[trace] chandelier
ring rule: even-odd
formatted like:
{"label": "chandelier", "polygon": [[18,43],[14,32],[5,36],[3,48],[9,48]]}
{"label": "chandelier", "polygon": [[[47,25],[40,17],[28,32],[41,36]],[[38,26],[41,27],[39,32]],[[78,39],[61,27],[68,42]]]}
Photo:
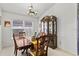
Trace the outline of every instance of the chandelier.
{"label": "chandelier", "polygon": [[28,10],[27,14],[31,16],[36,16],[38,12],[34,10],[32,3],[28,8]]}

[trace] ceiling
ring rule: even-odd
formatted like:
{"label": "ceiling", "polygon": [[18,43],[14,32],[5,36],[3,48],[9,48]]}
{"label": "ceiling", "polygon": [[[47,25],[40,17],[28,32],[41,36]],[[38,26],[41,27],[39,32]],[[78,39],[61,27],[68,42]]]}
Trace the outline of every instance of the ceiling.
{"label": "ceiling", "polygon": [[[0,9],[1,7],[3,11],[12,12],[10,13],[15,13],[23,15],[27,15],[28,6],[30,6],[30,3],[0,3]],[[32,4],[34,8],[34,9],[38,11],[38,15],[34,17],[39,17],[46,11],[54,5],[54,3],[32,3]]]}

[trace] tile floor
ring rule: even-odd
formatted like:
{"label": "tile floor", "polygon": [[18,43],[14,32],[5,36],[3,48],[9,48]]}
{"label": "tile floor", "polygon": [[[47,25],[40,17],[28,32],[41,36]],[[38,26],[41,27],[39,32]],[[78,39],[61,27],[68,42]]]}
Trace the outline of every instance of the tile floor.
{"label": "tile floor", "polygon": [[[48,56],[73,56],[73,55],[61,50],[61,49],[56,48],[58,49],[54,49],[48,48]],[[8,47],[10,48],[5,48],[0,51],[0,56],[14,56],[13,49],[15,48],[12,47]],[[19,51],[18,54],[18,56],[22,56],[21,53],[21,51]],[[24,54],[23,56],[25,56]]]}

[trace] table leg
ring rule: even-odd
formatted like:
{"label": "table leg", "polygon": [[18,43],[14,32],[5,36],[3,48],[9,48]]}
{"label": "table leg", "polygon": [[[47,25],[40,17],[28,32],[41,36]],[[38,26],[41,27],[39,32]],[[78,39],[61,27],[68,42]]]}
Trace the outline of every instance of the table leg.
{"label": "table leg", "polygon": [[28,49],[26,47],[26,53],[28,57]]}

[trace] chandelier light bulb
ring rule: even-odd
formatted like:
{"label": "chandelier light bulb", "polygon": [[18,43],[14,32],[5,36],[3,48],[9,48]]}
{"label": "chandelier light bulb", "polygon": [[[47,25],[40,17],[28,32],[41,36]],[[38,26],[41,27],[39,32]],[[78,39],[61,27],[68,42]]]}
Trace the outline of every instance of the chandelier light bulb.
{"label": "chandelier light bulb", "polygon": [[31,16],[36,16],[38,12],[36,10],[35,12],[32,4],[31,4],[28,9],[28,10],[27,14]]}

